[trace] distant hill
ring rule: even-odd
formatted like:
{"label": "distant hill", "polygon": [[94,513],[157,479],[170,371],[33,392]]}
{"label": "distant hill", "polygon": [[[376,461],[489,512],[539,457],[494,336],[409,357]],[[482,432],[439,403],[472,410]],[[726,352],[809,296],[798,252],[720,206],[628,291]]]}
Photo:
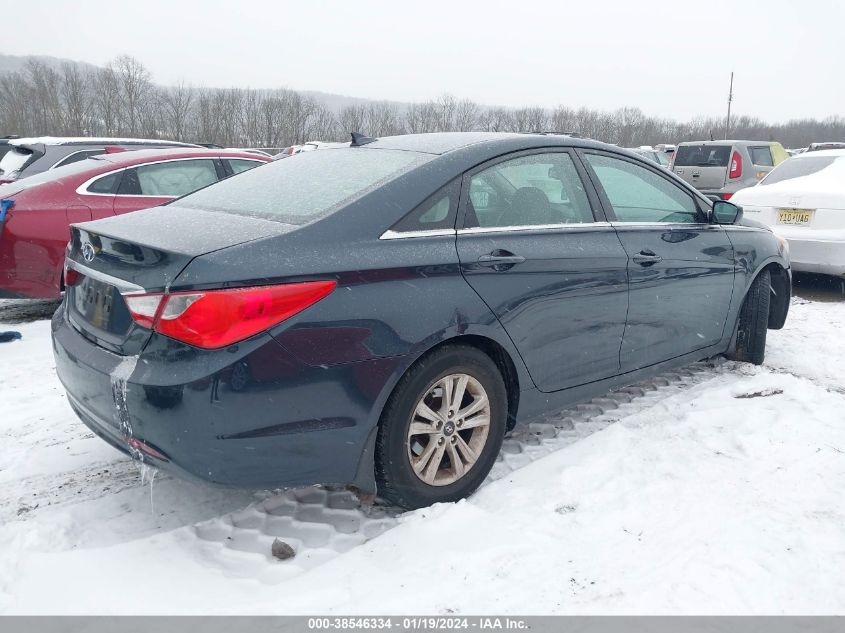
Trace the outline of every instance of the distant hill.
{"label": "distant hill", "polygon": [[39,61],[53,68],[58,69],[65,63],[71,63],[89,70],[95,70],[97,66],[89,63],[49,56],[36,55],[24,56],[11,55],[0,53],[0,74],[12,72],[18,72],[24,70],[26,63],[31,59]]}
{"label": "distant hill", "polygon": [[[70,63],[90,71],[98,69],[99,66],[85,62],[56,57],[39,55],[19,56],[0,53],[0,74],[23,71],[28,60],[33,59],[41,62],[57,70],[65,63]],[[336,113],[349,106],[367,105],[377,100],[318,91],[297,90],[300,94],[309,96],[323,104],[330,110]],[[388,101],[386,102],[395,105],[403,112],[409,103],[395,101]],[[218,88],[223,86],[214,86],[211,88]]]}

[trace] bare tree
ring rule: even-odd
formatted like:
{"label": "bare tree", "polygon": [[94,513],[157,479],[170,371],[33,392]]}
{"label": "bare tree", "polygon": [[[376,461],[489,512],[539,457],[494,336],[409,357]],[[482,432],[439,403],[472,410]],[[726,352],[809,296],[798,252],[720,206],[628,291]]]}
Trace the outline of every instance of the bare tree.
{"label": "bare tree", "polygon": [[374,134],[368,128],[368,117],[367,108],[363,105],[356,104],[343,107],[340,112],[337,119],[339,128],[346,134],[353,132],[365,134]]}
{"label": "bare tree", "polygon": [[404,133],[404,127],[397,107],[393,104],[386,102],[376,102],[370,104],[367,109],[367,133],[375,137],[396,135]]}
{"label": "bare tree", "polygon": [[[626,106],[610,112],[561,105],[551,111],[537,106],[516,108],[486,107],[445,94],[427,102],[404,105],[363,100],[335,111],[314,98],[289,89],[266,90],[193,88],[182,83],[169,88],[152,84],[149,71],[138,61],[124,54],[93,73],[70,62],[57,67],[31,59],[21,72],[0,74],[0,132],[27,135],[67,134],[138,135],[217,143],[229,146],[251,146],[280,147],[309,140],[345,140],[350,130],[375,136],[443,131],[541,131],[576,132],[595,139],[630,146],[724,137],[723,117],[699,117],[683,122],[645,115],[639,108]],[[823,120],[798,119],[777,125],[740,113],[732,123],[731,136],[762,140],[778,140],[788,147],[800,147],[817,140],[845,140],[845,118],[836,115]]]}
{"label": "bare tree", "polygon": [[141,113],[145,99],[150,95],[150,73],[139,61],[129,55],[120,55],[112,64],[118,83],[123,106],[121,113],[122,133],[127,133],[132,136],[137,135],[141,122]]}
{"label": "bare tree", "polygon": [[479,110],[478,105],[471,101],[466,99],[456,103],[454,118],[454,130],[463,132],[475,130],[478,122]]}
{"label": "bare tree", "polygon": [[109,65],[98,70],[94,78],[94,103],[102,133],[107,136],[112,136],[118,133],[119,124],[121,116],[120,111],[122,106],[119,83],[113,67]]}
{"label": "bare tree", "polygon": [[187,138],[187,128],[195,97],[195,93],[193,89],[181,82],[175,86],[164,89],[161,94],[160,102],[163,112],[164,125],[168,136],[174,140],[183,141]]}
{"label": "bare tree", "polygon": [[91,100],[89,86],[89,73],[84,73],[78,65],[65,62],[62,67],[61,98],[64,124],[63,128],[66,133],[76,136],[82,136],[90,132],[90,112]]}

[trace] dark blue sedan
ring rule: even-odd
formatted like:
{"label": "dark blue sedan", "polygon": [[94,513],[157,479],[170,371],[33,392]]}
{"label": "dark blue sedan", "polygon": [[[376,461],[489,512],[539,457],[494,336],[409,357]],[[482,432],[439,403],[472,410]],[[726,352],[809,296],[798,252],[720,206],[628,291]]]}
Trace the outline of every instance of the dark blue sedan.
{"label": "dark blue sedan", "polygon": [[761,364],[767,329],[783,327],[791,298],[788,248],[765,227],[741,218],[741,209],[725,201],[713,203],[660,166],[619,148],[561,135],[455,133],[355,139],[350,146],[315,151],[265,165],[153,209],[73,226],[67,259],[64,302],[52,321],[57,371],[78,416],[104,440],[148,463],[222,485],[257,488],[323,483],[351,484],[409,509],[470,494],[487,476],[508,430],[539,415],[673,367],[717,354]]}

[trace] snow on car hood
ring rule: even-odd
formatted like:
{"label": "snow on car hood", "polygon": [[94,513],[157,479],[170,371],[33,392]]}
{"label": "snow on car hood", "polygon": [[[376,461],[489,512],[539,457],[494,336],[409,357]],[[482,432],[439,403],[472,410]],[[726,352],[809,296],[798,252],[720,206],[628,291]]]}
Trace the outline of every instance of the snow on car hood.
{"label": "snow on car hood", "polygon": [[828,169],[806,176],[798,177],[768,185],[762,184],[740,190],[730,200],[739,205],[792,208],[810,208],[845,209],[845,169]]}

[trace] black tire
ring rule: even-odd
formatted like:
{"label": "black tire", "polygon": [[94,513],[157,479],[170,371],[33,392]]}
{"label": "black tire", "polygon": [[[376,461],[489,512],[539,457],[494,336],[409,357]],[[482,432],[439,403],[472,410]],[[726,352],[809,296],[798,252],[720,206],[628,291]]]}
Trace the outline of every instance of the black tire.
{"label": "black tire", "polygon": [[[401,508],[414,509],[440,502],[452,502],[468,496],[484,481],[499,454],[506,429],[508,401],[505,383],[497,366],[488,356],[476,348],[462,345],[445,345],[417,361],[400,380],[388,401],[382,414],[376,443],[375,472],[379,496]],[[490,424],[484,445],[477,454],[478,458],[460,479],[445,485],[432,485],[425,482],[414,472],[409,453],[409,428],[418,404],[438,381],[451,374],[465,374],[478,381],[488,399]],[[454,429],[453,434],[463,433],[462,438],[469,431]]]}
{"label": "black tire", "polygon": [[735,348],[731,358],[735,360],[761,365],[764,360],[771,296],[771,287],[770,272],[764,269],[753,282],[743,303],[738,319],[735,337]]}

